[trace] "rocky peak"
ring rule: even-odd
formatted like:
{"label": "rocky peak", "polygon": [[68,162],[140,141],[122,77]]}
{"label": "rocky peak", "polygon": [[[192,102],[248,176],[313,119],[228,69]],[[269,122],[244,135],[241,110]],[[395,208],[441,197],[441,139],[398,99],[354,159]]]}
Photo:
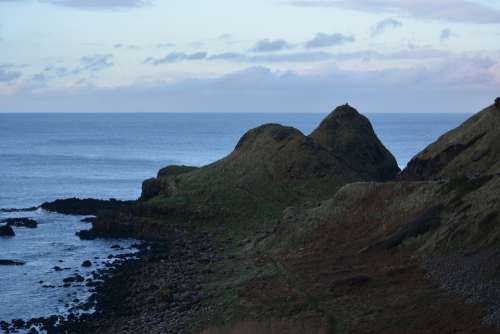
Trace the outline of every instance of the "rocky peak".
{"label": "rocky peak", "polygon": [[392,155],[379,140],[374,131],[369,120],[348,104],[338,107],[322,121],[318,128],[312,132],[310,136],[313,140],[331,151],[340,158],[356,168],[362,168],[375,177],[375,180],[383,181],[393,178],[399,171],[396,161]]}

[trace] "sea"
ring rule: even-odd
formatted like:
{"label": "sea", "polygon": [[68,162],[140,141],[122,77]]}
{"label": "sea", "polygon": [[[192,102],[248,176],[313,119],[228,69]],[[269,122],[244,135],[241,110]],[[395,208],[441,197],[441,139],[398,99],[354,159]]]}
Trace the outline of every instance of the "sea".
{"label": "sea", "polygon": [[[326,115],[317,113],[153,113],[121,114],[117,113],[55,114],[0,114],[0,220],[11,217],[30,217],[40,222],[37,229],[14,228],[16,236],[11,238],[0,238],[0,259],[12,259],[26,262],[24,266],[0,266],[0,320],[25,319],[65,313],[78,300],[86,299],[91,292],[83,285],[62,288],[62,279],[76,273],[88,278],[93,270],[104,267],[110,260],[107,256],[132,252],[134,240],[106,240],[80,241],[74,232],[90,227],[80,221],[84,217],[55,214],[38,209],[27,211],[14,211],[2,209],[35,207],[46,201],[69,197],[132,200],[140,195],[142,180],[155,176],[159,168],[172,164],[200,166],[216,161],[231,152],[242,135],[249,129],[265,123],[278,123],[298,128],[305,134],[310,133]],[[419,114],[388,113],[384,114],[367,114],[377,135],[396,158],[402,169],[412,157],[445,132],[457,126],[470,116],[466,114],[423,113]],[[92,260],[93,268],[81,268],[83,260]],[[55,266],[63,267],[62,271],[53,270]],[[119,245],[120,249],[110,247]]]}

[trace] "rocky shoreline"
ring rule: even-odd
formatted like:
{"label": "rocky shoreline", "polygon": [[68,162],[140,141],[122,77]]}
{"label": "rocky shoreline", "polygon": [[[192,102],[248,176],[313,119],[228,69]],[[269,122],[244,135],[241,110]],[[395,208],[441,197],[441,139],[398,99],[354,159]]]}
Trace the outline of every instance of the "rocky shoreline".
{"label": "rocky shoreline", "polygon": [[[114,263],[92,272],[93,280],[85,280],[79,275],[69,277],[64,280],[65,285],[82,283],[91,288],[92,295],[85,302],[79,302],[68,310],[68,316],[56,315],[26,320],[18,319],[11,322],[0,322],[0,330],[6,333],[13,333],[20,330],[30,333],[46,332],[51,333],[137,333],[137,328],[143,328],[149,333],[179,333],[192,324],[195,315],[210,313],[210,308],[204,305],[201,285],[205,283],[210,274],[209,265],[222,259],[216,252],[208,236],[172,230],[163,242],[146,242],[133,246],[139,248],[138,253],[120,255],[113,257]],[[94,310],[91,314],[86,312]]]}

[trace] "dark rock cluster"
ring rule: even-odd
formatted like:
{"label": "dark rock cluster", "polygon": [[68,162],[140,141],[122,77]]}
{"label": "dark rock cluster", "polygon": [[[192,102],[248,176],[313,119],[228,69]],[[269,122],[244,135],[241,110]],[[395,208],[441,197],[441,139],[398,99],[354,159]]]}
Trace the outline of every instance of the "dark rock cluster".
{"label": "dark rock cluster", "polygon": [[133,202],[129,201],[121,201],[114,199],[107,200],[91,199],[85,199],[72,198],[68,199],[59,199],[52,202],[42,203],[41,208],[45,210],[64,214],[83,215],[96,215],[102,211],[119,209],[129,205]]}
{"label": "dark rock cluster", "polygon": [[8,227],[9,226],[21,227],[30,228],[36,228],[38,225],[37,221],[34,220],[29,218],[9,218],[2,221],[0,222],[2,223],[6,223]]}
{"label": "dark rock cluster", "polygon": [[0,226],[0,237],[10,237],[15,236],[15,233],[11,227],[6,225],[2,225],[4,226]]}

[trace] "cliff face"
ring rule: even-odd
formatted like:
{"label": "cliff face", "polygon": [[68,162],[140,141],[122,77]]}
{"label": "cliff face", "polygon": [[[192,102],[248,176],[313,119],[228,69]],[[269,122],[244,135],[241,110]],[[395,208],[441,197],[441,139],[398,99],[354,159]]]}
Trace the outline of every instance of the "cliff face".
{"label": "cliff face", "polygon": [[498,127],[500,123],[500,106],[495,104],[478,113],[457,128],[445,134],[411,160],[400,176],[402,180],[423,180],[428,179],[451,178],[466,175],[470,176],[500,173],[500,132]]}
{"label": "cliff face", "polygon": [[193,206],[213,212],[214,209],[243,211],[247,212],[278,212],[288,205],[325,199],[333,195],[338,188],[346,183],[363,180],[384,181],[395,177],[399,170],[394,158],[377,138],[368,120],[353,108],[348,106],[341,106],[331,113],[311,135],[307,136],[296,129],[276,124],[267,124],[248,131],[240,140],[232,153],[223,159],[205,167],[193,169],[171,167],[167,168],[176,173],[159,173],[158,178],[147,180],[144,184],[141,198],[147,207],[152,208],[179,204]]}

